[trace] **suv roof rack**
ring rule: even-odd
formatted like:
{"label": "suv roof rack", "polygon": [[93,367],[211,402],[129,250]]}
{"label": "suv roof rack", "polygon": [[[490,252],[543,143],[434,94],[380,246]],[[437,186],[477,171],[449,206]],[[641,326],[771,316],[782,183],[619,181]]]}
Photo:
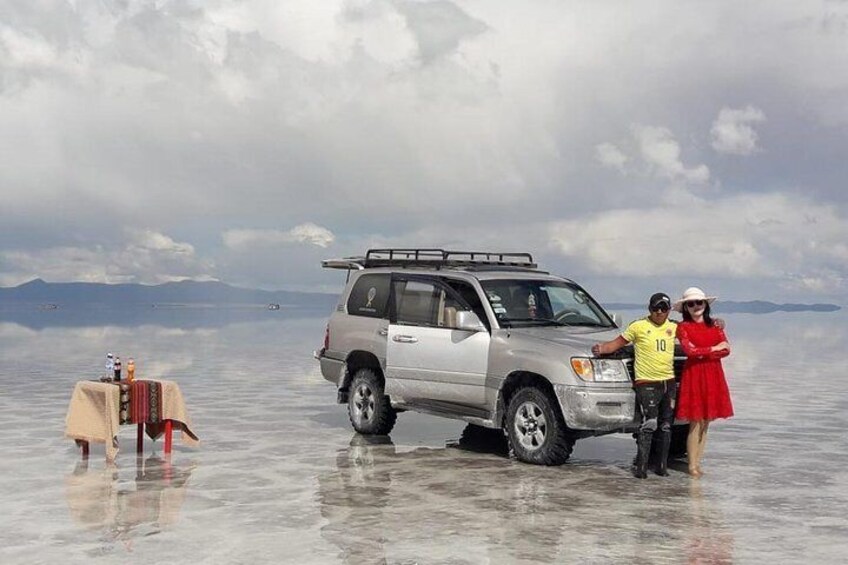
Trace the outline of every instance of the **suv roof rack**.
{"label": "suv roof rack", "polygon": [[352,257],[341,259],[334,259],[322,261],[322,267],[327,268],[350,269],[362,269],[380,267],[429,267],[438,269],[444,267],[478,267],[482,266],[501,267],[509,267],[527,269],[536,269],[537,265],[530,253],[484,252],[476,251],[451,251],[435,248],[386,248],[384,249],[369,249],[364,257]]}

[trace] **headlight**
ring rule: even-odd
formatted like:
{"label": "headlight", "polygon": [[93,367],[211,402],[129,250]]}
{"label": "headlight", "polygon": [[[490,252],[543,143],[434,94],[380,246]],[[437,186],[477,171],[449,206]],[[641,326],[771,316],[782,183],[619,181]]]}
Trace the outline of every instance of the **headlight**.
{"label": "headlight", "polygon": [[571,365],[576,375],[582,380],[592,382],[625,382],[631,380],[624,364],[621,360],[613,359],[600,359],[575,357],[571,359]]}

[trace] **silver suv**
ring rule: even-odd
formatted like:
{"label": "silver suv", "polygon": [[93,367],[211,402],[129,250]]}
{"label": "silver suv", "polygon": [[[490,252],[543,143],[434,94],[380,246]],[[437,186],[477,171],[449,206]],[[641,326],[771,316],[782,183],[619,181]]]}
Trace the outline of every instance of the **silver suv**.
{"label": "silver suv", "polygon": [[529,253],[454,252],[437,249],[371,249],[365,256],[322,261],[323,267],[348,270],[347,285],[328,324],[323,348],[315,353],[324,377],[337,386],[339,403],[347,403],[351,424],[361,434],[388,434],[394,426],[397,413],[409,410],[457,419],[488,428],[504,429],[516,459],[533,464],[556,465],[566,462],[577,439],[614,432],[633,432],[639,423],[630,374],[631,356],[592,358],[591,344],[612,339],[620,333],[617,322],[582,288],[573,281],[539,270]]}

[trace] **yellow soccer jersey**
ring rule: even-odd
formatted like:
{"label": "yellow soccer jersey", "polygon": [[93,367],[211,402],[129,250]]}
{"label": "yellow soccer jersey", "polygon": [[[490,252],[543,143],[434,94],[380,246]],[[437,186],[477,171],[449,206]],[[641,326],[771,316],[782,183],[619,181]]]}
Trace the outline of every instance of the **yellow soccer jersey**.
{"label": "yellow soccer jersey", "polygon": [[631,323],[621,335],[634,346],[636,380],[661,381],[674,378],[674,371],[673,366],[675,338],[677,323],[668,320],[660,326],[655,325],[650,319],[645,318]]}

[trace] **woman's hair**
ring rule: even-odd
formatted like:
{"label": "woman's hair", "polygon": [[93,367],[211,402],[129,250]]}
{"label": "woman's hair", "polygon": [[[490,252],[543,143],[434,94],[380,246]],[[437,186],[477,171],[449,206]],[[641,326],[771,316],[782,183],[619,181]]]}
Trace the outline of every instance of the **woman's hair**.
{"label": "woman's hair", "polygon": [[[713,320],[710,314],[710,306],[709,302],[705,301],[705,308],[703,316],[704,322],[708,327],[712,327],[714,324]],[[692,318],[684,302],[681,310],[684,321],[692,321]]]}

